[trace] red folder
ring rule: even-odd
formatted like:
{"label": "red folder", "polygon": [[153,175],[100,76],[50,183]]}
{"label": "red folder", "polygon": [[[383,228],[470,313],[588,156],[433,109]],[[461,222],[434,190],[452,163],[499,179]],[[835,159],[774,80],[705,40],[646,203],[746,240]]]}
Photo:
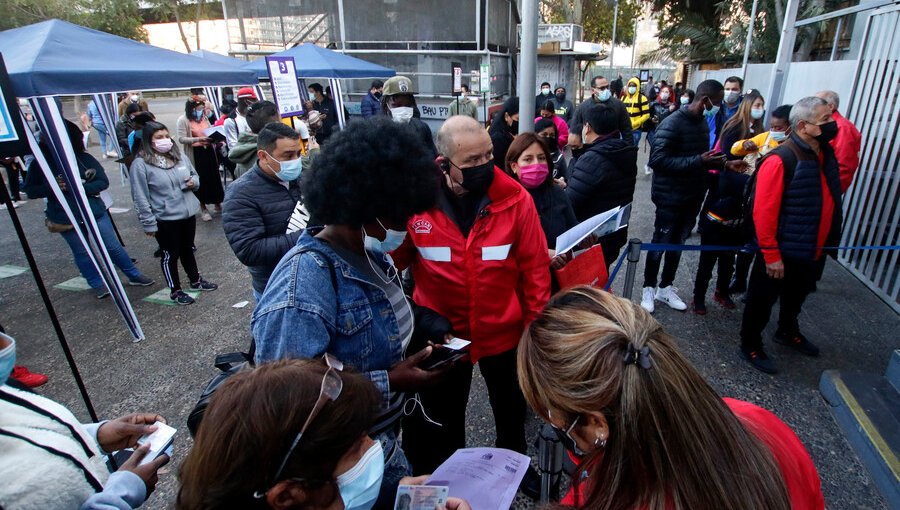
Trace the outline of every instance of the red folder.
{"label": "red folder", "polygon": [[555,270],[555,274],[561,290],[580,285],[586,285],[601,288],[608,282],[608,274],[601,245],[597,244],[576,256],[561,269]]}

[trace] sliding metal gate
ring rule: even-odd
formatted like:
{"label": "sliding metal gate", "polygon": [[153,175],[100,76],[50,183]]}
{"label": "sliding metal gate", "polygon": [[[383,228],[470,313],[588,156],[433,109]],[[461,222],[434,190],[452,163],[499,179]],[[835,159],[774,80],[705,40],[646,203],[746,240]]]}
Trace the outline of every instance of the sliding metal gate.
{"label": "sliding metal gate", "polygon": [[[852,186],[846,194],[844,204],[844,225],[842,245],[897,245],[900,240],[900,141],[898,137],[898,121],[900,114],[900,30],[900,4],[873,11],[868,21],[852,96],[848,100],[847,116],[862,132],[862,145],[860,167]],[[900,314],[900,251],[873,251],[854,250],[841,252],[838,260]]]}

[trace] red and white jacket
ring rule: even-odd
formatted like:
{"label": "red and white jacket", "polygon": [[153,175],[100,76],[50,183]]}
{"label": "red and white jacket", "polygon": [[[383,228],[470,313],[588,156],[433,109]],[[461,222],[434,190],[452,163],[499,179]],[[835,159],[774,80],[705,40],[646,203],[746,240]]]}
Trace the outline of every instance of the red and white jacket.
{"label": "red and white jacket", "polygon": [[457,224],[439,207],[414,216],[408,223],[408,236],[406,242],[391,254],[398,268],[411,267],[415,284],[414,299],[416,304],[433,309],[451,321],[454,335],[471,341],[471,356],[473,364],[482,357],[500,354],[515,348],[526,326],[546,305],[550,292],[549,256],[546,241],[533,200],[520,184],[495,167],[494,179],[487,193],[490,202],[479,212],[467,238],[463,236]]}

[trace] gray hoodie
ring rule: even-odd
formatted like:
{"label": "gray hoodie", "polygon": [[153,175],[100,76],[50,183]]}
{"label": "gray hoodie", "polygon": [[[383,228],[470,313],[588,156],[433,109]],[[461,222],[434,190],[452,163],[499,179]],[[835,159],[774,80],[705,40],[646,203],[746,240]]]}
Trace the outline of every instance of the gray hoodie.
{"label": "gray hoodie", "polygon": [[[132,183],[132,196],[140,220],[145,232],[157,232],[157,220],[170,221],[186,219],[199,213],[200,204],[193,191],[199,188],[200,184],[199,176],[186,158],[181,157],[176,165],[168,169],[153,165],[141,157],[137,157],[130,167]],[[186,181],[193,178],[194,187],[185,187]]]}

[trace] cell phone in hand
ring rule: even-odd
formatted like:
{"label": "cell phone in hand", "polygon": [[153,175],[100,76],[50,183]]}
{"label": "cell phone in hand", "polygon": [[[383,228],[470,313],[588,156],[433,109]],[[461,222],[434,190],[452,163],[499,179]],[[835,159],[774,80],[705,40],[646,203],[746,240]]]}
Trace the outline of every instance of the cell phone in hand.
{"label": "cell phone in hand", "polygon": [[175,434],[178,430],[160,421],[153,424],[157,427],[157,430],[150,434],[144,436],[138,439],[138,445],[142,446],[149,442],[150,446],[150,450],[142,460],[139,465],[144,465],[151,462],[166,451],[173,443]]}
{"label": "cell phone in hand", "polygon": [[433,370],[441,368],[448,364],[468,356],[471,342],[460,338],[452,337],[448,343],[434,347],[430,356],[418,366],[424,370]]}

